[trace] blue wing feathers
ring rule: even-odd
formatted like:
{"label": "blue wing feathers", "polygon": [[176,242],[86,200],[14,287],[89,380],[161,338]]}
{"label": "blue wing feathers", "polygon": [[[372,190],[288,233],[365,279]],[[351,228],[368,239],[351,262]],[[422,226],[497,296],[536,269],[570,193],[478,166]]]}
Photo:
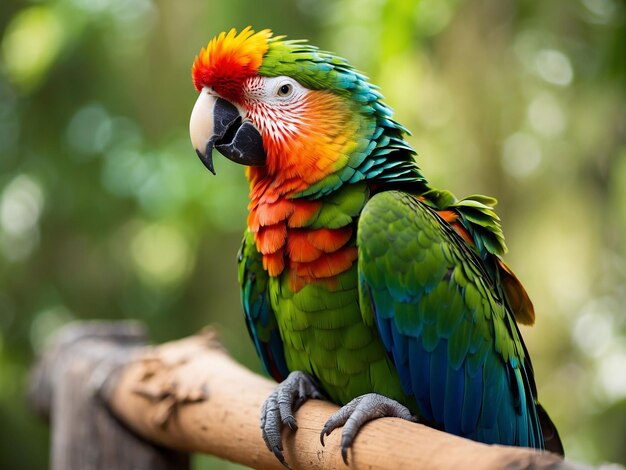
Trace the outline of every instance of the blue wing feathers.
{"label": "blue wing feathers", "polygon": [[[392,353],[392,359],[394,364],[401,364],[400,368],[396,365],[403,390],[408,395],[412,395],[411,378],[409,360],[410,355],[409,348],[410,339],[405,335],[400,334],[397,328],[390,328],[394,345],[391,349]],[[390,320],[385,320],[389,323],[390,323]]]}
{"label": "blue wing feathers", "polygon": [[508,383],[503,365],[497,363],[492,359],[483,366],[483,378],[484,384],[482,402],[482,410],[480,418],[481,425],[487,428],[496,426],[496,420],[501,400],[505,390],[508,386]]}
{"label": "blue wing feathers", "polygon": [[391,322],[390,320],[383,317],[378,316],[378,321],[377,323],[380,336],[388,352],[394,351],[394,346]]}
{"label": "blue wing feathers", "polygon": [[260,255],[256,250],[253,240],[249,233],[245,234],[239,256],[239,278],[241,299],[246,325],[265,370],[270,375],[277,381],[281,381],[286,378],[289,372],[285,361],[283,343],[270,306],[267,291],[267,274],[262,268],[262,263]]}
{"label": "blue wing feathers", "polygon": [[466,436],[470,435],[476,428],[481,409],[483,384],[483,376],[482,371],[471,374],[468,366],[466,363],[463,368],[465,376],[465,384],[463,400],[463,407],[461,417],[461,435]]}
{"label": "blue wing feathers", "polygon": [[416,398],[421,416],[428,421],[434,423],[435,421],[432,410],[430,399],[430,356],[423,348],[420,341],[413,340],[408,343],[409,351],[409,370],[408,374],[411,380],[411,392]]}
{"label": "blue wing feathers", "polygon": [[447,359],[447,347],[445,340],[441,340],[430,355],[430,393],[432,410],[435,422],[445,424],[444,415],[445,400],[446,380],[446,371],[448,366]]}
{"label": "blue wing feathers", "polygon": [[454,434],[458,435],[462,435],[463,400],[465,389],[465,376],[463,368],[455,368],[448,362],[447,370],[445,396],[445,400],[444,419],[445,429]]}
{"label": "blue wing feathers", "polygon": [[[393,348],[392,350],[393,354],[394,362],[405,365],[408,364],[408,346],[409,338],[405,335],[400,334],[397,328],[390,328],[392,336],[393,344]],[[388,320],[389,324],[391,322]]]}

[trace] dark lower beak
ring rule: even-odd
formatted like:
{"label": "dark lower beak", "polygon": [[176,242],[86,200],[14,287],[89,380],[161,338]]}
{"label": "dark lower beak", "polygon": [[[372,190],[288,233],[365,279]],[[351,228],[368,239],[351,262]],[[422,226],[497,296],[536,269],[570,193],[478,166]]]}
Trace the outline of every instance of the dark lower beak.
{"label": "dark lower beak", "polygon": [[[208,100],[204,99],[205,103],[213,104],[212,117],[213,128],[212,133],[207,141],[204,149],[196,148],[196,153],[208,170],[215,174],[212,158],[212,151],[214,147],[224,156],[237,163],[250,166],[264,166],[266,159],[261,133],[248,121],[244,121],[238,110],[233,104],[222,98]],[[196,107],[192,115],[193,121]],[[202,112],[212,112],[206,109]]]}

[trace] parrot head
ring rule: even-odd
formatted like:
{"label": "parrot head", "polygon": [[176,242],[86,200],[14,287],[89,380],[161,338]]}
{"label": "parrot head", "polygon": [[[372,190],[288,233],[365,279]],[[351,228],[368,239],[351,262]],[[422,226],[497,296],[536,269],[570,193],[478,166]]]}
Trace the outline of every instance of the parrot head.
{"label": "parrot head", "polygon": [[[258,125],[254,125],[249,118],[249,83],[254,76],[258,77],[258,71],[268,47],[267,42],[271,35],[267,29],[256,34],[247,28],[239,36],[233,29],[227,34],[223,33],[210,41],[207,47],[197,56],[192,68],[192,78],[199,95],[191,115],[190,124],[190,132],[192,143],[198,155],[207,168],[213,173],[212,151],[214,147],[226,157],[236,162],[246,165],[261,166],[265,164],[266,155]],[[258,83],[255,91],[259,94],[259,85],[263,88],[263,83]]]}
{"label": "parrot head", "polygon": [[381,96],[365,77],[353,69],[345,60],[298,40],[287,40],[282,36],[273,36],[269,29],[255,32],[248,27],[238,33],[233,29],[212,39],[196,58],[192,68],[193,83],[199,94],[190,118],[190,134],[194,149],[207,168],[214,173],[212,154],[213,148],[232,161],[251,167],[250,172],[256,171],[276,180],[298,182],[293,190],[306,188],[343,169],[360,164],[376,145],[383,126],[400,138],[405,129],[390,119],[391,111],[380,100]]}

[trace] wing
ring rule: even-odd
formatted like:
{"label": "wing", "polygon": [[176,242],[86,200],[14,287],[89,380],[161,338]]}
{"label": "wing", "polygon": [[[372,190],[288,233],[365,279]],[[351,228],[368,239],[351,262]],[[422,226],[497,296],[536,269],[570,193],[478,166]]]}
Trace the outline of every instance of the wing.
{"label": "wing", "polygon": [[285,379],[289,372],[287,368],[284,356],[283,345],[274,314],[271,308],[267,292],[268,282],[268,274],[263,268],[261,254],[257,251],[252,233],[246,230],[238,256],[238,277],[241,290],[241,299],[247,327],[266,372],[279,382]]}
{"label": "wing", "polygon": [[449,432],[484,442],[543,448],[543,439],[534,400],[535,388],[532,369],[516,324],[499,288],[494,284],[484,262],[463,238],[430,207],[408,194],[396,191],[388,191],[374,196],[365,207],[360,219],[358,229],[360,302],[364,321],[377,326],[381,338],[397,369],[405,393],[415,397],[422,417]]}
{"label": "wing", "polygon": [[533,305],[523,286],[512,271],[500,258],[507,251],[498,215],[493,211],[493,207],[498,202],[493,198],[481,195],[474,195],[457,201],[450,192],[439,190],[431,190],[419,199],[436,209],[438,214],[467,242],[473,247],[479,257],[487,262],[491,261],[495,266],[495,275],[496,283],[502,286],[503,295],[516,321],[521,324],[530,325],[534,324],[535,314]]}

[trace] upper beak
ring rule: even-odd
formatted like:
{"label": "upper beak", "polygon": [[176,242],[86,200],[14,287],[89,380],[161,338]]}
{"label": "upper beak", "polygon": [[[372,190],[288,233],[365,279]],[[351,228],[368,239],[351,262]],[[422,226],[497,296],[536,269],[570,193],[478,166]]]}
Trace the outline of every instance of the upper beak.
{"label": "upper beak", "polygon": [[265,164],[266,156],[261,135],[251,122],[245,121],[237,108],[233,104],[226,100],[209,93],[207,89],[202,89],[191,114],[189,129],[192,143],[197,154],[208,170],[215,174],[212,158],[212,151],[214,147],[224,156],[237,163],[250,166],[261,166]]}

